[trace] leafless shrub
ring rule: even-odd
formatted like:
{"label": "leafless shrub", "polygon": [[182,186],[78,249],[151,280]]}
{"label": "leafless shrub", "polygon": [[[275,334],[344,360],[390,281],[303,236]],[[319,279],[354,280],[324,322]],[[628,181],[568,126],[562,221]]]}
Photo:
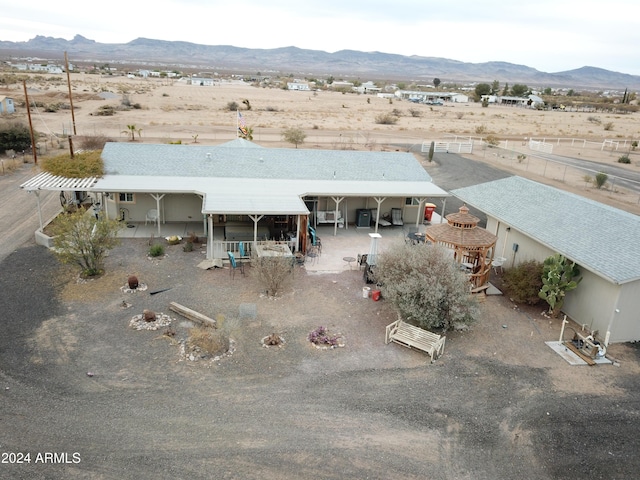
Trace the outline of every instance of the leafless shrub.
{"label": "leafless shrub", "polygon": [[252,259],[251,273],[259,282],[267,292],[268,296],[275,296],[290,284],[293,278],[293,265],[289,258],[283,257],[261,257]]}
{"label": "leafless shrub", "polygon": [[76,142],[79,148],[81,148],[84,150],[102,150],[107,142],[112,142],[112,139],[103,135],[98,135],[94,136],[81,136],[77,137]]}
{"label": "leafless shrub", "polygon": [[382,113],[384,114],[380,114],[375,117],[375,124],[390,125],[394,125],[398,122],[398,117],[393,115],[392,113]]}

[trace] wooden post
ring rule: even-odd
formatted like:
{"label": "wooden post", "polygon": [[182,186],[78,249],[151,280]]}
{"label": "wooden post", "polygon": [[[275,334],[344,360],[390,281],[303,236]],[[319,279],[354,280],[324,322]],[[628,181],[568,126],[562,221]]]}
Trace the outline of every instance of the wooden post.
{"label": "wooden post", "polygon": [[[67,56],[67,52],[64,52],[65,66],[67,77],[68,88],[69,92],[69,98],[71,111],[73,131],[73,135],[77,135],[76,128],[74,110],[70,80],[69,65]],[[70,157],[73,158],[73,151]]]}
{"label": "wooden post", "polygon": [[25,97],[29,124],[31,141],[33,156],[34,160],[34,164],[37,165],[37,157],[35,141],[32,122],[30,110],[30,106],[28,97],[26,84],[26,80],[23,80],[23,86]]}

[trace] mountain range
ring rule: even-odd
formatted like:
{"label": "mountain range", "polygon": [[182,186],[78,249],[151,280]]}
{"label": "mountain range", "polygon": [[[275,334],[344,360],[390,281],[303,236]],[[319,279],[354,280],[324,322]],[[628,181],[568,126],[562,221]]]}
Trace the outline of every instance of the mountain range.
{"label": "mountain range", "polygon": [[0,55],[16,57],[28,56],[60,61],[66,51],[71,63],[92,62],[146,66],[169,67],[180,69],[226,71],[303,76],[332,76],[346,79],[375,80],[385,79],[430,84],[437,78],[444,82],[467,83],[490,83],[497,79],[501,84],[525,84],[529,87],[587,89],[622,91],[626,89],[640,90],[640,77],[590,66],[554,73],[543,72],[527,66],[497,61],[478,63],[468,63],[439,57],[407,56],[389,53],[343,50],[332,53],[316,50],[303,49],[292,46],[272,49],[251,49],[225,45],[211,46],[179,41],[169,41],[139,38],[124,44],[102,44],[77,34],[72,40],[42,36],[37,36],[25,42],[0,41]]}

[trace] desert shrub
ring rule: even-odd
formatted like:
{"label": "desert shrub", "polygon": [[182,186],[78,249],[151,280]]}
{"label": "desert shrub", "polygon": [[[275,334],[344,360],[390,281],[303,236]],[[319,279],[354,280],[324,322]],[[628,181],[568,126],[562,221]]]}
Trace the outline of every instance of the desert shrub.
{"label": "desert shrub", "polygon": [[521,163],[528,157],[524,154],[518,154],[516,158],[517,158],[519,164],[520,163]]}
{"label": "desert shrub", "polygon": [[494,147],[499,145],[500,141],[495,135],[488,135],[485,139],[486,143],[490,146],[492,146]]}
{"label": "desert shrub", "polygon": [[6,124],[0,125],[0,152],[9,150],[22,151],[28,149],[31,144],[31,137],[29,127],[18,122],[14,122]]}
{"label": "desert shrub", "polygon": [[183,251],[186,252],[192,252],[194,248],[194,245],[192,241],[187,240],[183,247]]}
{"label": "desert shrub", "polygon": [[475,131],[476,134],[482,134],[486,133],[487,130],[485,125],[478,125],[480,126],[476,126]]}
{"label": "desert shrub", "polygon": [[197,326],[190,329],[189,335],[187,339],[187,346],[189,351],[197,352],[203,356],[213,356],[225,353],[229,350],[230,342],[228,333],[222,330],[218,330],[210,327]]}
{"label": "desert shrub", "polygon": [[412,108],[408,110],[410,111],[409,112],[412,117],[418,118],[422,116],[422,112],[421,111],[417,109]]}
{"label": "desert shrub", "polygon": [[84,210],[80,209],[76,213],[59,215],[56,219],[54,230],[54,252],[61,262],[76,265],[81,268],[82,275],[87,276],[100,275],[103,271],[103,263],[108,251],[120,242],[116,235],[122,224],[116,220],[111,220],[103,218],[97,219],[91,215],[86,215]]}
{"label": "desert shrub", "polygon": [[236,111],[239,109],[239,105],[237,102],[233,101],[229,102],[228,102],[225,108],[225,110],[230,111]]}
{"label": "desert shrub", "polygon": [[300,128],[291,127],[282,132],[282,136],[283,140],[290,143],[294,144],[297,149],[298,145],[303,143],[306,137],[306,133]]}
{"label": "desert shrub", "polygon": [[382,113],[384,114],[380,114],[375,117],[375,124],[390,125],[395,125],[399,118],[391,113]]}
{"label": "desert shrub", "polygon": [[542,302],[538,294],[543,285],[542,280],[543,264],[534,260],[522,263],[515,267],[505,270],[503,278],[503,286],[505,293],[517,303],[521,303],[529,305],[536,305]]}
{"label": "desert shrub", "polygon": [[399,117],[403,116],[403,112],[400,109],[394,108],[391,113],[394,116]]}
{"label": "desert shrub", "polygon": [[113,106],[107,105],[103,105],[94,113],[91,115],[98,116],[112,116],[115,114],[115,110]]}
{"label": "desert shrub", "polygon": [[428,244],[416,245],[397,244],[378,256],[375,274],[376,281],[380,283],[383,296],[395,309],[400,317],[423,328],[448,330],[461,328],[475,321],[478,314],[476,299],[469,294],[470,284],[466,276],[452,260],[443,247]]}
{"label": "desert shrub", "polygon": [[634,140],[631,144],[632,150],[636,150],[638,146],[638,141],[636,141]]}
{"label": "desert shrub", "polygon": [[631,163],[631,161],[628,154],[625,154],[621,156],[617,159],[618,163],[629,164]]}
{"label": "desert shrub", "polygon": [[290,284],[293,279],[293,267],[290,259],[282,257],[261,257],[252,259],[251,266],[251,275],[253,275],[270,296],[275,296]]}
{"label": "desert shrub", "polygon": [[606,122],[603,127],[605,131],[610,131],[614,129],[614,123],[612,122]]}
{"label": "desert shrub", "polygon": [[600,172],[595,175],[594,179],[594,183],[596,187],[596,188],[600,189],[605,186],[608,180],[608,176],[605,172]]}
{"label": "desert shrub", "polygon": [[149,252],[149,256],[154,257],[159,257],[163,255],[164,255],[165,250],[163,245],[159,244],[155,244],[150,247]]}
{"label": "desert shrub", "polygon": [[599,125],[603,122],[601,120],[599,117],[591,116],[590,116],[586,119],[590,122]]}
{"label": "desert shrub", "polygon": [[84,136],[76,137],[76,142],[79,147],[84,150],[96,150],[94,151],[102,150],[107,142],[112,142],[112,139],[103,135],[96,135],[94,136]]}
{"label": "desert shrub", "polygon": [[464,112],[456,112],[456,116],[458,119],[462,119],[464,116]]}

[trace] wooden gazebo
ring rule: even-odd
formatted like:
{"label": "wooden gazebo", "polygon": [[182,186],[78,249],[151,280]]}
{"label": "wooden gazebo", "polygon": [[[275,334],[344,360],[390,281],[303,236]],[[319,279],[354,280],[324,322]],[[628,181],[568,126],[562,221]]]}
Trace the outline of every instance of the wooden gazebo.
{"label": "wooden gazebo", "polygon": [[458,212],[446,216],[447,223],[429,226],[425,231],[426,239],[435,244],[439,244],[453,251],[455,260],[463,268],[469,272],[472,288],[478,288],[488,283],[494,254],[497,237],[483,228],[477,226],[479,219],[469,213],[469,208],[463,205]]}

